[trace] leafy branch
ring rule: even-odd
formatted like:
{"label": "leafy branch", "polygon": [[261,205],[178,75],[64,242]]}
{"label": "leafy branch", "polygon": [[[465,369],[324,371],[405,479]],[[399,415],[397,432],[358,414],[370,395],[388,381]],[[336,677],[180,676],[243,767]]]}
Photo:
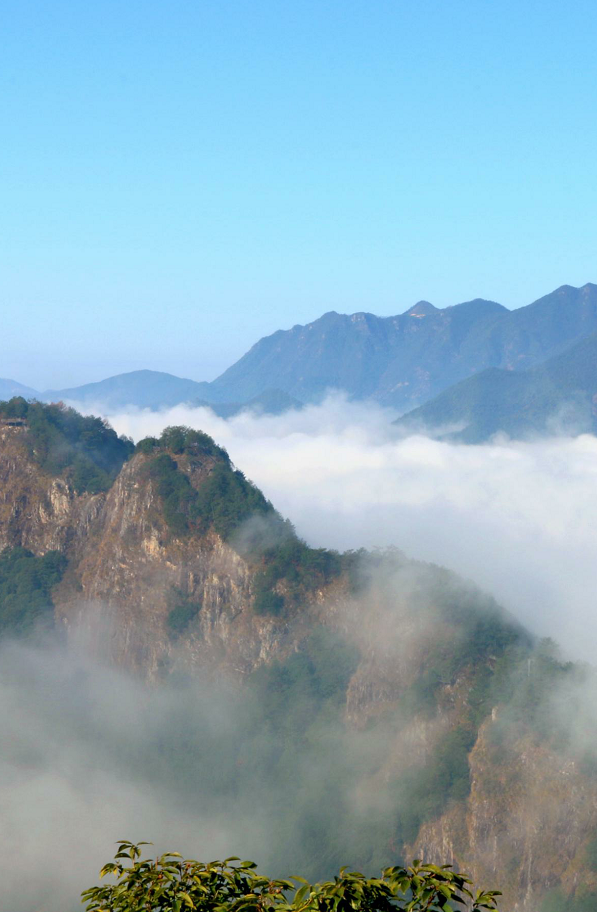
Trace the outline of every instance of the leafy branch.
{"label": "leafy branch", "polygon": [[287,879],[273,879],[257,874],[255,863],[234,857],[207,863],[182,858],[179,853],[170,852],[153,859],[141,860],[143,843],[120,841],[115,860],[102,868],[99,876],[114,875],[117,883],[89,888],[81,896],[88,912],[184,912],[189,909],[198,912],[441,912],[456,912],[453,903],[470,910],[496,910],[499,891],[472,891],[472,882],[467,876],[456,872],[449,866],[436,866],[415,861],[411,867],[388,867],[379,878],[369,878],[358,872],[350,872],[344,867],[332,881],[312,885],[298,875]]}

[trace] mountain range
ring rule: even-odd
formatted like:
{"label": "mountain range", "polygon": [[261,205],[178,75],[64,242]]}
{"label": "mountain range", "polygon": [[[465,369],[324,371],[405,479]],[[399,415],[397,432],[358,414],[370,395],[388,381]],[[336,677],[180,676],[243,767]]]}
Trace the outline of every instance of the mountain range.
{"label": "mountain range", "polygon": [[301,409],[304,403],[278,389],[266,389],[257,395],[245,400],[220,402],[211,400],[210,384],[177,377],[168,373],[148,370],[137,370],[76,387],[41,392],[12,380],[0,379],[0,400],[8,400],[16,396],[43,402],[75,402],[79,407],[112,412],[132,406],[138,408],[155,410],[185,404],[195,407],[208,407],[221,417],[228,418],[245,410],[275,414],[280,414],[291,409]]}
{"label": "mountain range", "polygon": [[367,313],[347,315],[330,312],[310,324],[275,333],[261,340],[241,359],[210,384],[210,395],[222,400],[231,397],[239,399],[256,395],[268,387],[278,388],[303,401],[317,401],[331,388],[342,389],[353,399],[371,398],[403,412],[421,404],[453,384],[490,367],[512,370],[524,370],[542,362],[597,329],[597,285],[588,284],[580,288],[564,286],[529,305],[512,311],[495,302],[478,299],[442,309],[423,300],[400,316],[380,317]]}
{"label": "mountain range", "polygon": [[150,370],[131,372],[77,387],[39,392],[10,380],[0,380],[0,396],[6,398],[16,394],[45,401],[70,401],[85,407],[112,411],[130,406],[155,409],[186,403],[207,405],[226,418],[244,408],[278,412],[322,399],[330,389],[343,390],[351,399],[371,399],[404,413],[414,412],[408,421],[472,426],[460,439],[480,440],[497,430],[517,435],[542,429],[565,412],[570,402],[580,407],[580,427],[587,427],[587,403],[597,391],[591,374],[591,356],[585,348],[574,349],[577,343],[597,332],[597,285],[587,284],[580,288],[565,285],[525,307],[510,311],[496,302],[479,299],[440,309],[423,300],[399,316],[379,317],[370,313],[340,314],[331,311],[309,324],[278,331],[260,340],[238,361],[212,382],[200,382]]}
{"label": "mountain range", "polygon": [[280,390],[267,388],[255,396],[247,397],[240,396],[234,401],[221,401],[215,400],[209,383],[180,378],[167,373],[148,370],[138,370],[77,387],[57,390],[48,390],[36,396],[41,401],[52,402],[61,401],[74,402],[87,409],[95,408],[112,412],[132,406],[149,409],[161,409],[183,404],[199,407],[209,407],[222,417],[229,417],[246,408],[276,414],[292,408],[300,408],[302,403]]}

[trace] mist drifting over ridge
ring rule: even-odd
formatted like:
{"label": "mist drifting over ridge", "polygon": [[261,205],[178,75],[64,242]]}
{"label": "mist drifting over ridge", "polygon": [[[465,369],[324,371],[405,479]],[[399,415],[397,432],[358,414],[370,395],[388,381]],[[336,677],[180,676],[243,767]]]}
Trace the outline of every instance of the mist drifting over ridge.
{"label": "mist drifting over ridge", "polygon": [[475,581],[492,594],[537,635],[553,637],[571,656],[591,661],[597,628],[592,599],[597,586],[597,439],[592,436],[539,438],[524,442],[499,438],[479,446],[449,443],[420,434],[403,437],[390,425],[395,413],[372,403],[350,403],[341,395],[332,395],[322,404],[276,416],[243,413],[228,420],[219,419],[208,409],[176,408],[160,412],[132,410],[107,416],[117,431],[139,439],[175,423],[203,429],[229,450],[231,458],[293,522],[310,545],[349,549],[396,546],[415,558],[439,563]]}
{"label": "mist drifting over ridge", "polygon": [[[375,568],[361,593],[343,606],[342,631],[316,626],[286,667],[277,662],[252,674],[245,683],[221,673],[174,676],[154,686],[99,660],[90,649],[84,621],[79,632],[70,630],[70,645],[49,637],[34,645],[5,640],[0,644],[0,726],[5,735],[0,752],[0,806],[4,825],[0,833],[0,871],[4,898],[12,912],[69,912],[78,908],[77,894],[96,879],[99,866],[108,858],[115,836],[153,839],[156,852],[174,848],[204,860],[234,854],[258,859],[270,874],[299,870],[311,877],[329,876],[345,857],[374,871],[395,858],[399,848],[395,814],[413,815],[411,794],[396,787],[402,772],[410,772],[415,755],[421,763],[436,741],[445,736],[455,710],[449,707],[440,721],[412,724],[409,711],[395,706],[392,719],[381,726],[363,724],[372,708],[359,692],[358,679],[345,708],[361,719],[360,724],[346,725],[343,707],[344,692],[363,655],[375,654],[399,672],[393,683],[381,672],[382,702],[390,706],[421,661],[443,612],[427,606],[426,594],[434,583],[436,570],[399,561]],[[456,580],[443,580],[456,598],[477,600],[476,593]],[[492,616],[496,608],[490,599],[478,607]],[[464,629],[455,631],[455,644],[472,633]],[[27,876],[32,856],[36,859],[35,876]],[[110,622],[105,620],[105,637],[111,637]]]}
{"label": "mist drifting over ridge", "polygon": [[[573,844],[581,849],[591,823],[592,785],[577,771],[578,787],[544,803],[533,791],[533,781],[570,782],[568,759],[532,741],[548,737],[541,712],[529,745],[521,741],[515,698],[530,685],[542,687],[544,668],[552,669],[540,706],[581,752],[593,754],[592,683],[572,674],[546,653],[533,654],[531,639],[488,598],[443,570],[394,555],[389,560],[373,555],[369,581],[359,595],[345,594],[309,614],[304,632],[260,670],[243,693],[221,676],[216,689],[210,680],[167,677],[151,691],[122,671],[106,668],[70,631],[71,649],[49,642],[43,650],[5,642],[0,653],[0,717],[8,738],[0,757],[4,774],[0,800],[14,843],[5,847],[12,909],[24,912],[43,901],[49,912],[59,912],[96,874],[114,836],[151,837],[162,847],[208,858],[232,852],[255,857],[271,870],[305,869],[317,859],[317,875],[330,873],[343,860],[377,869],[407,844],[409,853],[437,859],[441,814],[462,811],[473,778],[477,789],[483,777],[468,771],[503,738],[513,784],[524,783],[520,816],[524,830],[541,831],[550,816],[567,821],[562,802],[581,795]],[[161,413],[129,412],[111,417],[116,428],[138,438],[172,424],[194,425],[210,432],[311,542],[340,548],[394,544],[413,556],[453,566],[459,558],[468,577],[504,577],[511,585],[508,606],[542,635],[554,632],[562,615],[587,625],[579,586],[562,613],[561,542],[577,528],[573,544],[586,546],[573,570],[587,582],[590,563],[591,482],[595,451],[592,437],[513,444],[504,440],[482,447],[456,446],[421,436],[399,437],[386,410],[333,397],[321,405],[277,417],[243,414],[224,422],[207,409],[176,409]],[[514,648],[506,689],[468,699],[472,683],[481,695],[496,663]],[[19,880],[26,864],[14,844],[43,857],[43,870],[20,897]],[[147,456],[140,452],[124,469],[131,491],[143,489],[142,467]],[[516,767],[521,750],[536,752],[531,782]],[[514,699],[513,716],[494,720],[491,705]],[[420,817],[416,809],[435,792],[433,807]],[[413,759],[428,777],[422,784],[413,775]],[[535,548],[538,556],[529,568],[520,557]],[[503,856],[517,847],[498,836]],[[483,794],[471,796],[472,808],[484,808]],[[536,870],[534,883],[549,884],[544,870]],[[101,605],[90,603],[87,610],[101,619]],[[136,622],[142,628],[150,618],[141,611]],[[271,619],[261,619],[264,642]],[[567,651],[580,655],[568,636]]]}
{"label": "mist drifting over ridge", "polygon": [[[468,765],[459,739],[471,736],[461,702],[445,693],[430,715],[397,698],[417,668],[425,667],[428,645],[448,635],[455,651],[467,640],[475,648],[474,632],[445,628],[443,610],[427,601],[436,581],[462,605],[472,598],[475,612],[495,614],[492,600],[480,601],[472,588],[428,566],[389,561],[378,565],[364,591],[349,608],[343,635],[313,631],[307,654],[301,648],[287,666],[275,664],[243,684],[220,674],[216,682],[203,674],[167,680],[154,687],[97,660],[86,648],[84,635],[69,646],[51,639],[31,647],[5,640],[0,646],[0,725],[5,736],[0,754],[1,862],[3,898],[12,912],[75,912],[80,890],[96,881],[99,866],[110,857],[114,838],[153,839],[155,852],[175,849],[206,860],[233,854],[257,859],[268,874],[298,871],[310,877],[330,876],[342,860],[374,872],[399,857],[401,841],[413,839],[422,821],[421,841],[409,851],[433,861],[452,861],[433,841],[433,821],[417,806],[433,791],[438,813],[460,808],[467,795]],[[565,734],[572,757],[596,758],[594,680],[575,675],[557,681],[542,698],[537,732],[524,749],[534,757],[543,713],[558,736]],[[577,842],[590,824],[594,796],[571,768],[564,750],[564,770],[550,743],[539,743],[538,761],[545,763],[544,776],[574,791],[551,795],[539,807],[539,823],[570,815],[565,799],[575,795]],[[477,730],[476,753],[497,750],[506,770],[520,752],[518,739],[528,737],[507,702],[497,722],[487,720]],[[534,814],[537,800],[535,766],[529,763],[522,814]],[[346,726],[340,691],[328,690],[343,679],[348,685],[346,710],[362,715],[360,723]],[[506,858],[518,851],[509,831],[490,840]],[[461,775],[448,779],[442,753],[460,757]],[[430,770],[422,794],[412,767]],[[526,653],[530,642],[514,625],[510,633]],[[289,683],[300,678],[314,658],[316,664],[298,688]],[[464,677],[454,690],[466,690],[467,664],[463,664]],[[545,883],[545,859],[534,881]],[[541,650],[522,667],[541,663]],[[524,908],[536,912],[541,908],[528,902]],[[31,858],[36,858],[34,877],[30,875]]]}

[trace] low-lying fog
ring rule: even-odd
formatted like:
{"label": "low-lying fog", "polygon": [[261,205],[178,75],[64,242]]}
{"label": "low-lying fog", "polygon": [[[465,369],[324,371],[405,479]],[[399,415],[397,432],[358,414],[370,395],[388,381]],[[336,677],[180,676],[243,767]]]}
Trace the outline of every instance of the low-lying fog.
{"label": "low-lying fog", "polygon": [[455,445],[420,435],[401,438],[391,424],[394,414],[373,404],[348,403],[342,396],[330,396],[323,404],[278,416],[243,414],[224,421],[208,409],[180,407],[161,412],[132,411],[107,416],[115,428],[137,440],[175,423],[202,429],[227,448],[235,464],[260,487],[310,544],[341,549],[395,545],[413,557],[440,563],[479,583],[538,634],[555,638],[576,658],[592,660],[597,633],[597,612],[593,609],[597,582],[597,439],[591,436],[539,439],[532,442],[495,441],[481,446]]}
{"label": "low-lying fog", "polygon": [[[253,705],[194,681],[181,689],[171,684],[150,693],[143,685],[58,646],[41,649],[4,642],[0,648],[0,872],[3,898],[11,912],[67,912],[78,908],[78,891],[97,880],[97,870],[110,857],[116,838],[153,839],[159,846],[206,859],[237,852],[250,853],[265,865],[307,853],[317,811],[344,808],[342,832],[362,834],[374,844],[384,826],[391,832],[383,791],[363,789],[359,805],[354,783],[367,776],[367,757],[373,748],[383,755],[384,745],[325,725],[306,740],[307,749],[290,751],[286,775],[296,791],[289,816],[280,815],[288,803],[288,790],[272,783],[265,761],[278,747],[264,736],[262,717]],[[593,605],[597,579],[597,439],[588,437],[517,443],[502,441],[479,447],[450,445],[419,435],[401,439],[391,425],[392,414],[370,404],[356,405],[334,396],[321,405],[279,417],[240,415],[224,422],[207,409],[176,408],[162,413],[134,412],[107,416],[117,430],[138,439],[175,423],[203,429],[228,449],[235,463],[289,516],[309,543],[345,549],[395,544],[412,556],[444,564],[483,585],[530,627],[563,643],[574,656],[591,660],[597,623]],[[593,699],[575,729],[584,736],[595,731]],[[237,759],[241,742],[248,757]]]}

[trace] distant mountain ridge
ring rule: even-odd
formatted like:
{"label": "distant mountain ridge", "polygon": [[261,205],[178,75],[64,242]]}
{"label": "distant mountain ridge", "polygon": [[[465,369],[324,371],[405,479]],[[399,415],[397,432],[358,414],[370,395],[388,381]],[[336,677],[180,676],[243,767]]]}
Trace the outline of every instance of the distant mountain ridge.
{"label": "distant mountain ridge", "polygon": [[196,400],[188,404],[197,407],[208,407],[217,415],[225,419],[247,411],[272,415],[279,415],[290,410],[301,410],[305,405],[298,400],[279,390],[269,389],[245,402],[209,402],[202,400]]}
{"label": "distant mountain ridge", "polygon": [[[177,377],[167,373],[148,370],[138,370],[77,387],[58,390],[47,390],[43,394],[14,383],[15,389],[6,398],[18,395],[47,402],[66,401],[88,409],[115,411],[132,406],[139,408],[158,409],[184,404],[195,407],[209,407],[220,417],[228,418],[243,411],[263,412],[269,414],[279,414],[285,411],[302,408],[302,403],[281,390],[267,389],[251,399],[232,402],[211,402],[210,384]],[[0,394],[2,389],[0,380]]]}
{"label": "distant mountain ridge", "polygon": [[31,398],[38,395],[37,391],[16,381],[9,379],[0,378],[0,399],[7,400],[15,396],[21,396],[25,398]]}
{"label": "distant mountain ridge", "polygon": [[443,312],[427,302],[420,302],[400,316],[380,317],[370,313],[341,314],[331,311],[312,323],[276,333],[259,341],[248,353],[211,384],[212,392],[220,398],[238,396],[241,390],[246,395],[258,395],[264,386],[274,386],[303,401],[318,401],[331,389],[343,389],[352,399],[374,398],[389,406],[411,401],[412,394],[424,398],[430,385],[427,365],[431,360],[440,361],[445,369],[444,338],[446,327],[453,323],[456,333],[460,333],[461,317],[465,315],[471,323],[490,324],[505,308],[493,302],[476,301],[464,306],[448,320]]}
{"label": "distant mountain ridge", "polygon": [[138,370],[114,376],[101,381],[87,384],[78,387],[56,390],[48,390],[40,394],[40,398],[46,401],[66,400],[90,407],[100,403],[103,407],[113,410],[132,405],[142,408],[163,408],[173,406],[199,398],[209,400],[209,384],[177,377],[168,373],[149,370]]}
{"label": "distant mountain ridge", "polygon": [[[212,382],[200,382],[157,371],[135,371],[77,387],[38,393],[12,381],[0,381],[0,395],[36,396],[45,401],[68,400],[87,408],[97,406],[111,411],[129,406],[155,409],[200,402],[225,412],[247,406],[261,397],[278,399],[274,411],[280,411],[284,396],[288,397],[288,407],[321,400],[330,389],[340,389],[353,399],[372,399],[405,413],[427,402],[455,384],[491,368],[519,372],[541,364],[597,330],[597,285],[588,283],[580,288],[565,285],[527,306],[511,311],[493,301],[477,299],[441,309],[422,300],[399,316],[383,317],[363,312],[347,315],[331,311],[309,324],[278,331],[258,341],[243,357]],[[269,412],[269,406],[261,404],[259,408]],[[2,395],[2,383],[9,384]]]}
{"label": "distant mountain ridge", "polygon": [[378,317],[369,313],[345,315],[330,311],[312,323],[276,333],[260,340],[247,354],[210,384],[210,394],[219,399],[252,397],[269,387],[278,388],[302,401],[317,401],[331,388],[344,389],[352,399],[373,398],[385,405],[407,410],[426,401],[453,384],[487,368],[494,367],[512,370],[523,370],[540,363],[597,329],[597,285],[588,284],[580,288],[564,286],[525,307],[511,312],[496,302],[477,299],[440,310],[424,300],[397,317]]}
{"label": "distant mountain ridge", "polygon": [[516,439],[549,432],[570,434],[597,433],[597,331],[535,368],[520,372],[491,368],[453,386],[422,406],[395,422],[406,431],[424,430],[467,443],[481,443],[501,431]]}

